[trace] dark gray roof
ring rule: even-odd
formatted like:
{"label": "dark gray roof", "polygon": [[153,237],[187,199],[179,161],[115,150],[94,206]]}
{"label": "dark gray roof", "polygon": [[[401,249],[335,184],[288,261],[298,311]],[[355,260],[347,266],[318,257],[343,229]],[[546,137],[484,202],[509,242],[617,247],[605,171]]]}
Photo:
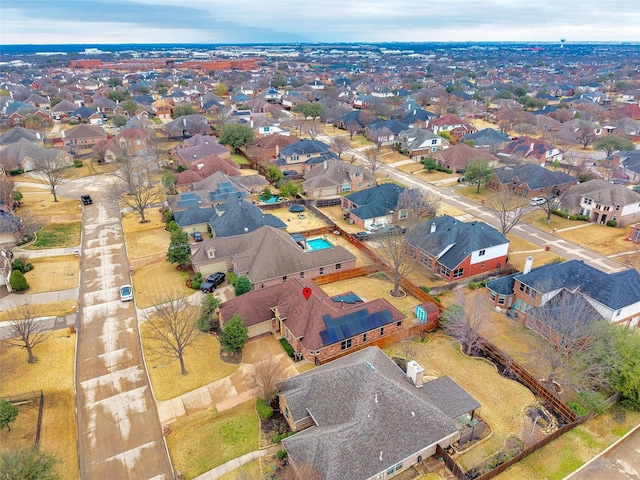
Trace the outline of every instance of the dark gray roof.
{"label": "dark gray roof", "polygon": [[302,139],[301,140],[281,149],[281,154],[284,156],[290,156],[294,154],[302,155],[311,154],[315,154],[319,153],[328,152],[329,150],[328,146],[324,143],[318,140]]}
{"label": "dark gray roof", "polygon": [[548,264],[534,269],[527,274],[516,275],[515,279],[519,280],[526,285],[541,293],[551,292],[563,288],[570,290],[578,289],[583,294],[614,310],[640,302],[640,273],[634,269],[625,270],[614,273],[606,273],[588,265],[580,260],[571,260],[566,262]]}
{"label": "dark gray roof", "polygon": [[487,282],[486,287],[490,290],[500,295],[512,295],[514,292],[515,277],[522,274],[520,272],[503,277]]}
{"label": "dark gray roof", "polygon": [[174,219],[181,228],[191,225],[207,223],[211,215],[215,213],[215,208],[212,207],[208,208],[201,208],[197,206],[192,206],[183,211],[178,211],[174,212]]}
{"label": "dark gray roof", "polygon": [[246,234],[266,225],[280,229],[286,228],[286,224],[277,217],[271,214],[264,214],[259,207],[241,199],[232,199],[225,203],[218,206],[210,217],[209,224],[216,237],[229,237]]}
{"label": "dark gray roof", "polygon": [[547,325],[560,334],[568,337],[569,340],[577,341],[575,334],[586,336],[584,327],[596,321],[600,321],[604,320],[602,316],[584,297],[579,294],[563,290],[547,302],[544,306],[532,308],[527,311],[527,315],[540,321]]}
{"label": "dark gray roof", "polygon": [[[452,270],[463,262],[472,252],[491,247],[508,243],[509,241],[504,235],[484,222],[462,222],[448,215],[445,215],[419,224],[407,234],[406,239],[407,243],[424,251],[437,258],[439,263]],[[431,230],[435,225],[435,231]]]}
{"label": "dark gray roof", "polygon": [[532,164],[522,164],[524,165],[513,167],[505,167],[497,169],[494,172],[502,184],[509,184],[515,181],[517,185],[527,184],[530,190],[542,189],[570,183],[578,183],[578,179],[563,172],[556,171],[552,171],[538,165]]}
{"label": "dark gray roof", "polygon": [[[297,464],[308,463],[324,479],[342,479],[357,480],[370,478],[434,443],[444,441],[457,431],[454,422],[436,406],[423,388],[416,388],[400,369],[378,347],[369,347],[284,381],[279,386],[280,395],[285,397],[295,421],[312,416],[316,424],[282,441],[290,457]],[[432,392],[442,404],[446,399],[439,395],[447,392],[435,387]]]}
{"label": "dark gray roof", "polygon": [[399,195],[406,189],[397,185],[392,183],[379,185],[350,194],[344,197],[358,206],[350,211],[360,219],[366,219],[385,216],[389,214],[390,210],[396,209]]}
{"label": "dark gray roof", "polygon": [[18,141],[22,138],[24,138],[30,142],[35,144],[36,143],[43,140],[44,136],[41,132],[31,130],[18,126],[12,128],[0,136],[0,145],[10,144]]}
{"label": "dark gray roof", "polygon": [[623,206],[640,203],[640,194],[622,185],[612,184],[602,180],[594,179],[571,187],[560,197],[561,205],[572,208],[578,208],[583,198],[589,198],[595,202],[608,206],[619,205]]}
{"label": "dark gray roof", "polygon": [[470,395],[448,376],[444,376],[427,382],[422,386],[421,390],[432,402],[438,408],[450,418],[454,419],[464,414],[480,408],[481,404]]}
{"label": "dark gray roof", "polygon": [[491,145],[496,145],[504,143],[510,140],[510,138],[508,135],[491,128],[485,128],[475,133],[464,135],[462,138],[463,141],[469,140],[473,140],[476,146]]}

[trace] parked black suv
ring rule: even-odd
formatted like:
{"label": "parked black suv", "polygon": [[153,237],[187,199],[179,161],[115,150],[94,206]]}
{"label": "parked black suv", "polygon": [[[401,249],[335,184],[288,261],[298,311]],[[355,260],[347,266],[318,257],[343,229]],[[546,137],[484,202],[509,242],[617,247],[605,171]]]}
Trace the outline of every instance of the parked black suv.
{"label": "parked black suv", "polygon": [[209,293],[215,290],[219,285],[223,283],[226,277],[224,272],[218,272],[208,276],[204,282],[200,285],[200,290],[206,293]]}
{"label": "parked black suv", "polygon": [[90,195],[86,194],[84,194],[80,196],[80,198],[84,205],[88,205],[93,203],[92,199],[91,199]]}
{"label": "parked black suv", "polygon": [[201,242],[203,241],[203,237],[201,232],[194,232],[193,231],[192,236],[195,242]]}

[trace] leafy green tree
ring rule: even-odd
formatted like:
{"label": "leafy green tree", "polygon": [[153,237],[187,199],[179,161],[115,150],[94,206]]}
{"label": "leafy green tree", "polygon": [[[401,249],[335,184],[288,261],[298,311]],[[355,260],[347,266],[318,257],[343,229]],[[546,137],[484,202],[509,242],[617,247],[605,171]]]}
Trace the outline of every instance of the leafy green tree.
{"label": "leafy green tree", "polygon": [[240,147],[254,140],[254,133],[251,126],[242,124],[227,124],[222,127],[219,138],[220,143],[232,146],[236,152],[237,152]]}
{"label": "leafy green tree", "polygon": [[23,198],[23,196],[21,192],[17,190],[16,190],[12,192],[12,199],[14,203],[14,206],[19,205]]}
{"label": "leafy green tree", "polygon": [[145,85],[138,85],[136,88],[136,92],[141,95],[146,95],[150,92],[149,88]]}
{"label": "leafy green tree", "polygon": [[480,190],[480,186],[484,184],[489,178],[492,175],[493,171],[489,165],[488,159],[478,159],[469,163],[465,172],[465,177],[470,185],[477,185],[477,194]]}
{"label": "leafy green tree", "polygon": [[219,322],[215,314],[221,302],[213,294],[209,293],[203,297],[200,306],[200,312],[198,320],[198,328],[204,332],[217,331],[219,327]]}
{"label": "leafy green tree", "polygon": [[16,420],[19,413],[19,409],[8,401],[4,399],[0,399],[0,430],[7,428],[10,433],[11,431],[11,424]]}
{"label": "leafy green tree", "polygon": [[640,337],[631,329],[614,326],[615,348],[611,355],[618,360],[619,366],[614,375],[615,386],[622,394],[622,404],[635,410],[640,410]]}
{"label": "leafy green tree", "polygon": [[228,93],[228,89],[227,85],[221,82],[215,85],[213,90],[216,95],[220,97],[225,97]]}
{"label": "leafy green tree", "polygon": [[12,270],[10,277],[10,284],[13,291],[20,292],[27,290],[29,286],[27,281],[23,274],[18,270]]}
{"label": "leafy green tree", "polygon": [[178,85],[181,87],[185,87],[188,86],[188,83],[186,79],[181,79],[178,81]]}
{"label": "leafy green tree", "polygon": [[252,290],[252,286],[251,282],[247,276],[239,276],[236,280],[234,287],[235,289],[235,297],[239,296],[251,291]]}
{"label": "leafy green tree", "polygon": [[192,105],[186,104],[176,105],[171,115],[174,120],[182,116],[193,115],[197,113],[196,109]]}
{"label": "leafy green tree", "polygon": [[277,166],[273,165],[269,165],[266,169],[266,173],[265,175],[266,179],[273,183],[276,183],[281,180],[284,176],[282,172]]}
{"label": "leafy green tree", "polygon": [[264,201],[268,201],[273,195],[271,191],[269,186],[265,186],[261,193],[260,194],[260,199]]}
{"label": "leafy green tree", "polygon": [[598,150],[604,151],[607,156],[611,156],[615,151],[625,151],[629,150],[631,151],[635,150],[635,146],[633,142],[616,135],[608,135],[600,139],[595,142],[594,147]]}
{"label": "leafy green tree", "polygon": [[168,88],[164,83],[160,82],[159,81],[156,85],[156,87],[158,94],[162,95],[166,95]]}
{"label": "leafy green tree", "polygon": [[121,102],[123,101],[130,95],[128,91],[115,90],[108,93],[107,96],[108,99],[115,102]]}
{"label": "leafy green tree", "polygon": [[287,181],[279,187],[279,190],[280,196],[285,197],[294,197],[299,193],[299,189],[298,186],[289,181]]}
{"label": "leafy green tree", "polygon": [[189,255],[190,251],[187,234],[179,229],[171,233],[170,245],[166,257],[168,262],[172,263],[176,263],[181,267],[185,267],[190,261]]}
{"label": "leafy green tree", "polygon": [[139,107],[138,103],[131,99],[124,101],[121,105],[122,108],[126,111],[129,116],[130,117],[134,116],[136,112]]}
{"label": "leafy green tree", "polygon": [[223,349],[229,352],[237,352],[243,348],[248,337],[248,331],[241,317],[235,312],[230,319],[226,323],[223,327],[220,336],[220,342]]}
{"label": "leafy green tree", "polygon": [[294,112],[302,114],[306,118],[316,119],[321,116],[324,111],[324,108],[322,104],[313,102],[304,102],[299,104],[294,108]]}
{"label": "leafy green tree", "polygon": [[170,194],[175,194],[175,187],[177,180],[176,174],[171,171],[167,171],[163,173],[161,181],[164,187],[165,186]]}
{"label": "leafy green tree", "polygon": [[117,115],[113,117],[112,121],[114,126],[120,128],[118,127],[122,127],[127,124],[127,119],[125,116],[121,115]]}
{"label": "leafy green tree", "polygon": [[433,157],[428,157],[424,159],[423,159],[421,163],[423,164],[425,171],[426,169],[428,173],[432,173],[430,172],[437,167],[437,164]]}
{"label": "leafy green tree", "polygon": [[0,480],[60,480],[60,475],[55,471],[55,466],[58,461],[54,456],[35,447],[31,447],[25,449],[3,453],[0,457]]}
{"label": "leafy green tree", "polygon": [[115,77],[110,77],[107,82],[107,85],[111,87],[120,86],[122,86],[122,78],[113,76]]}

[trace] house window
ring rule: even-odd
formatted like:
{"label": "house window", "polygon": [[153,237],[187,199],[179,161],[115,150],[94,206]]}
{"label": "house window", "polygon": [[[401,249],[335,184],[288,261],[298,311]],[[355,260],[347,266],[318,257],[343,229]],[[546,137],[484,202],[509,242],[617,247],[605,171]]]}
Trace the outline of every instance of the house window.
{"label": "house window", "polygon": [[463,276],[464,272],[464,268],[458,268],[460,269],[455,269],[453,273],[453,278],[459,278]]}
{"label": "house window", "polygon": [[380,335],[383,336],[384,334],[384,327],[380,328]]}
{"label": "house window", "polygon": [[340,270],[341,268],[341,263],[337,263],[335,266],[336,271],[337,270]]}
{"label": "house window", "polygon": [[305,274],[304,272],[300,272],[300,273],[299,277],[301,278],[305,278]]}
{"label": "house window", "polygon": [[431,144],[433,145],[437,145],[437,139],[432,139]]}
{"label": "house window", "polygon": [[433,152],[436,152],[437,150],[437,146],[436,148],[435,146],[431,148],[432,153]]}
{"label": "house window", "polygon": [[391,467],[387,470],[387,475],[391,475],[393,474],[395,470],[393,466]]}
{"label": "house window", "polygon": [[283,282],[286,282],[287,278],[287,276],[283,276],[282,278]]}
{"label": "house window", "polygon": [[615,205],[615,210],[618,211],[620,210],[620,205]]}
{"label": "house window", "polygon": [[398,321],[396,324],[397,327],[401,327],[402,325],[402,321]]}
{"label": "house window", "polygon": [[481,265],[481,268],[484,269],[485,267],[485,263],[487,263],[483,261]]}
{"label": "house window", "polygon": [[506,300],[506,299],[505,295],[499,295],[498,300],[498,304],[500,305],[504,305]]}
{"label": "house window", "polygon": [[536,298],[537,293],[536,291],[532,289],[531,292],[530,296],[533,298]]}
{"label": "house window", "polygon": [[351,348],[352,344],[352,339],[346,339],[341,342],[341,350],[345,350]]}
{"label": "house window", "polygon": [[441,266],[440,269],[441,274],[447,277],[449,277],[451,273],[451,270],[444,266]]}
{"label": "house window", "polygon": [[496,293],[494,292],[490,292],[490,298],[492,302],[494,302],[496,298]]}
{"label": "house window", "polygon": [[324,273],[324,269],[322,266],[319,270],[319,275],[323,275]]}
{"label": "house window", "polygon": [[351,189],[351,185],[347,183],[348,184],[342,184],[341,189],[342,192],[350,191]]}
{"label": "house window", "polygon": [[362,186],[362,182],[358,182],[358,187],[361,188]]}
{"label": "house window", "polygon": [[592,203],[592,199],[588,198],[586,198],[585,197],[584,202],[587,205],[591,205]]}
{"label": "house window", "polygon": [[486,252],[486,251],[487,250],[484,249],[480,250],[478,255],[480,256],[484,256]]}
{"label": "house window", "polygon": [[519,290],[523,292],[525,289],[525,285],[522,283],[520,283],[519,288]]}
{"label": "house window", "polygon": [[293,159],[291,160],[295,162],[298,161],[299,158],[297,154],[293,154],[291,158]]}
{"label": "house window", "polygon": [[406,210],[400,210],[399,213],[398,218],[401,220],[408,218],[408,211]]}
{"label": "house window", "polygon": [[367,333],[364,333],[362,336],[362,342],[365,343],[366,343],[367,339]]}

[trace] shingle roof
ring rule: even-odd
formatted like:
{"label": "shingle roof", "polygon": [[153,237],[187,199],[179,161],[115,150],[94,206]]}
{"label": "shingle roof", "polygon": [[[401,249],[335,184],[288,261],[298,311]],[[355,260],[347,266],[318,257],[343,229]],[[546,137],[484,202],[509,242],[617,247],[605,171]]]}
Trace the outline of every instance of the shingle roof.
{"label": "shingle roof", "polygon": [[182,228],[192,225],[207,223],[211,215],[215,213],[215,208],[212,207],[208,208],[201,208],[197,206],[192,206],[183,211],[178,211],[174,212],[174,218],[177,224]]}
{"label": "shingle roof", "polygon": [[[448,215],[445,215],[419,224],[407,234],[406,239],[407,243],[424,251],[437,258],[439,263],[452,270],[463,262],[472,252],[508,243],[509,241],[504,235],[484,222],[462,222]],[[431,230],[435,225],[435,231]]]}
{"label": "shingle roof", "polygon": [[389,215],[390,210],[396,209],[399,195],[406,189],[395,184],[390,183],[379,185],[347,195],[348,196],[344,197],[358,206],[350,211],[360,219],[366,219],[385,216]]}
{"label": "shingle roof", "polygon": [[600,180],[595,179],[570,187],[561,197],[561,205],[574,208],[579,206],[582,198],[586,197],[598,203],[606,205],[621,205],[621,206],[640,203],[640,194],[622,185],[613,184]]}
{"label": "shingle roof", "polygon": [[328,152],[329,150],[328,146],[324,143],[318,140],[303,139],[291,144],[281,149],[281,155],[286,156],[290,156],[296,154],[300,155],[313,154]]}
{"label": "shingle roof", "polygon": [[552,171],[538,165],[532,164],[524,164],[516,167],[505,167],[494,170],[495,174],[503,185],[512,183],[517,180],[516,185],[520,185],[527,184],[530,190],[534,190],[548,188],[558,185],[562,185],[572,183],[578,183],[578,179],[563,172],[556,171]]}
{"label": "shingle roof", "polygon": [[424,388],[416,388],[396,365],[378,347],[369,347],[284,381],[279,386],[280,395],[284,396],[295,421],[311,416],[317,424],[282,441],[294,464],[310,464],[322,479],[342,479],[357,480],[370,478],[426,447],[442,441],[455,434],[456,428],[452,420],[435,406]]}
{"label": "shingle roof", "polygon": [[42,141],[44,137],[42,133],[17,126],[12,128],[0,136],[0,145],[10,144],[18,141],[23,138],[27,140],[32,143]]}
{"label": "shingle roof", "polygon": [[360,181],[374,181],[375,179],[368,170],[360,166],[352,164],[339,160],[327,160],[327,161],[313,167],[305,176],[306,181],[303,184],[304,189],[307,190],[331,186],[336,186],[352,182],[356,173],[360,174]]}
{"label": "shingle roof", "polygon": [[510,138],[508,135],[491,128],[486,128],[474,133],[465,135],[462,137],[462,141],[473,140],[476,146],[495,145],[504,143],[510,140]]}
{"label": "shingle roof", "polygon": [[286,224],[277,217],[271,214],[264,214],[259,207],[241,199],[236,198],[229,201],[218,206],[213,214],[209,219],[209,224],[216,237],[229,237],[246,234],[266,225],[280,229],[286,228]]}

